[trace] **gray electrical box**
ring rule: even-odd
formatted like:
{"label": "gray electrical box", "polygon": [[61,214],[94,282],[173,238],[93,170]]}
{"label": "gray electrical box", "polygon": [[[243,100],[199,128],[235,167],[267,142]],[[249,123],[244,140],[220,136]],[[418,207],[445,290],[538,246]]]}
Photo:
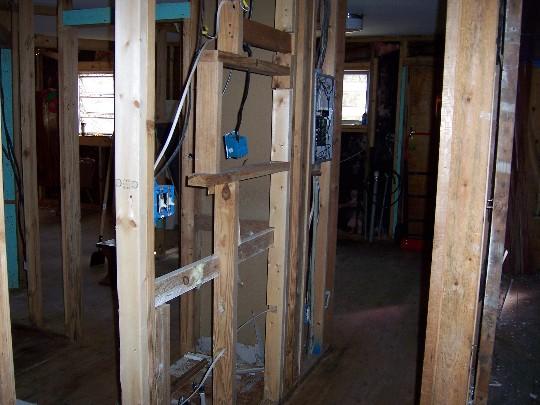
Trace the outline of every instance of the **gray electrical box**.
{"label": "gray electrical box", "polygon": [[316,70],[315,77],[314,102],[313,131],[312,134],[312,162],[316,164],[322,162],[331,160],[333,155],[333,138],[334,116],[335,84],[335,78],[324,74]]}

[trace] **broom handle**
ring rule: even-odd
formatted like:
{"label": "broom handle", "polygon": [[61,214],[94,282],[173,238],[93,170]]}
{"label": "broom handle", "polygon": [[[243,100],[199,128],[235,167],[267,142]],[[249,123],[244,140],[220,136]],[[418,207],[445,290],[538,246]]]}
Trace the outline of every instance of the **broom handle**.
{"label": "broom handle", "polygon": [[100,224],[100,239],[102,238],[104,233],[105,219],[107,208],[108,196],[109,192],[110,178],[111,170],[113,155],[113,148],[111,147],[109,155],[105,183],[104,198],[103,196],[102,210]]}

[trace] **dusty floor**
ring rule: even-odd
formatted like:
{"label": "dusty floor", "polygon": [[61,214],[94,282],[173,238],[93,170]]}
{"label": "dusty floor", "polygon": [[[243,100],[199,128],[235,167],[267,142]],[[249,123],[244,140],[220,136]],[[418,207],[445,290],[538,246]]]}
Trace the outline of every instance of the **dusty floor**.
{"label": "dusty floor", "polygon": [[414,402],[416,357],[417,353],[417,329],[419,309],[419,294],[422,264],[422,254],[402,251],[390,244],[370,245],[353,242],[344,242],[339,245],[335,284],[336,313],[333,350],[307,378],[290,400],[288,404],[338,404],[342,405],[351,404],[410,404]]}

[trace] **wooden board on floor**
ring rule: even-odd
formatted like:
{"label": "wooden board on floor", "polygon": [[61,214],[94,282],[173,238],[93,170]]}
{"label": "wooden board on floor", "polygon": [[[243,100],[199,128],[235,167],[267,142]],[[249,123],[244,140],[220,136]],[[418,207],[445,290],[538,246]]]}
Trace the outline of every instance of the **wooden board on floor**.
{"label": "wooden board on floor", "polygon": [[448,2],[446,32],[445,66],[443,80],[443,94],[437,196],[428,317],[421,397],[421,404],[466,403],[469,395],[470,364],[474,340],[481,268],[482,264],[483,225],[486,212],[487,170],[489,164],[491,139],[497,32],[499,15],[498,2],[487,0],[456,0]]}

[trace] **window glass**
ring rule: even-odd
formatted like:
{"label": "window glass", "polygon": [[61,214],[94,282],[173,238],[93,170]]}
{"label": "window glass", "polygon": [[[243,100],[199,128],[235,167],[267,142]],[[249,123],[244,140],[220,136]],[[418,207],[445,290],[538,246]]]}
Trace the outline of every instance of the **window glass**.
{"label": "window glass", "polygon": [[88,134],[112,134],[114,130],[114,77],[112,73],[81,73],[79,76],[79,118],[81,125],[79,129],[81,132],[84,123],[84,132]]}
{"label": "window glass", "polygon": [[343,88],[342,119],[345,122],[361,124],[364,113],[367,113],[368,97],[368,79],[369,73],[365,71],[345,71],[344,77]]}

